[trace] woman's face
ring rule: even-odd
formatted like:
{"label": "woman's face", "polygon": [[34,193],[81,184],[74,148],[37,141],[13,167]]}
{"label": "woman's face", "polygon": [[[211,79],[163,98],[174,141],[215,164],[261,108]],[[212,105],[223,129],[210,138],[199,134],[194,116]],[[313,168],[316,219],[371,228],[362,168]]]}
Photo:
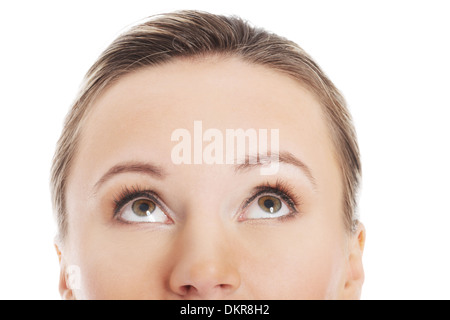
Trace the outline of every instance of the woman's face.
{"label": "woman's face", "polygon": [[[362,228],[353,236],[345,231],[342,209],[342,179],[319,103],[312,94],[293,79],[265,67],[250,65],[235,58],[209,58],[199,60],[176,60],[167,64],[140,70],[122,78],[97,99],[83,127],[82,135],[67,185],[68,233],[61,253],[61,294],[81,299],[301,299],[357,298],[364,278],[360,260],[365,234]],[[257,140],[247,139],[246,156],[255,158],[262,149],[256,148],[266,132],[268,149],[279,154],[276,171],[263,175],[261,168],[268,167],[265,161],[248,165],[238,162],[238,142],[232,148],[228,133],[238,129],[256,134]],[[64,274],[74,265],[78,271],[76,281],[70,284]]]}

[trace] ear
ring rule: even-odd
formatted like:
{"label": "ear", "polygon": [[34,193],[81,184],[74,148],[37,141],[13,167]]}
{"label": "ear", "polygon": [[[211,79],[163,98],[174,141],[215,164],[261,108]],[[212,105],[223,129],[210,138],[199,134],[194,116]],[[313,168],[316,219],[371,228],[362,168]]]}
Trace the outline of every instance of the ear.
{"label": "ear", "polygon": [[363,253],[366,237],[366,233],[364,225],[362,223],[358,223],[356,231],[352,234],[349,242],[347,267],[343,291],[343,299],[350,300],[355,300],[360,299],[361,292],[362,286],[364,282],[364,272],[362,260]]}
{"label": "ear", "polygon": [[62,299],[65,300],[75,300],[74,295],[72,289],[68,286],[67,269],[64,257],[62,252],[61,251],[59,246],[55,243],[54,245],[58,256],[60,267],[60,268],[59,291]]}

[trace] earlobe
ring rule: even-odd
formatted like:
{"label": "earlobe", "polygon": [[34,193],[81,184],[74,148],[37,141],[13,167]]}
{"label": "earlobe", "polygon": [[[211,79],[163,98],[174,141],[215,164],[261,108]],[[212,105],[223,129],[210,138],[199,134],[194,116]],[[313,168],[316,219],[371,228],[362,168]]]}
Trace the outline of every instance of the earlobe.
{"label": "earlobe", "polygon": [[358,223],[357,229],[351,237],[349,243],[348,262],[348,266],[347,273],[344,290],[344,299],[350,299],[355,300],[360,298],[362,286],[363,285],[365,276],[363,267],[362,258],[365,244],[366,234],[365,228],[362,223]]}
{"label": "earlobe", "polygon": [[63,300],[74,300],[73,290],[69,287],[67,280],[66,264],[62,253],[57,244],[54,244],[55,247],[59,261],[60,266],[60,270],[59,289],[60,295]]}
{"label": "earlobe", "polygon": [[60,274],[59,289],[60,295],[63,300],[75,300],[74,296],[73,291],[68,285],[67,280],[65,267],[61,264]]}

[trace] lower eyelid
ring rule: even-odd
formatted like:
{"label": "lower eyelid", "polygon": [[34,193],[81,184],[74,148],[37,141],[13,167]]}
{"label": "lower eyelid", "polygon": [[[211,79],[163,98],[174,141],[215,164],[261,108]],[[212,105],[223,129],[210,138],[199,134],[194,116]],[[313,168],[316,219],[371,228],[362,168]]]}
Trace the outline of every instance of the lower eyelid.
{"label": "lower eyelid", "polygon": [[[241,212],[238,217],[239,222],[255,220],[278,220],[280,221],[295,217],[299,212],[295,205],[288,204],[288,202],[292,202],[289,198],[289,201],[284,199],[279,195],[274,194],[270,193],[263,193],[263,194],[251,197],[252,201],[247,200],[245,206],[243,206]],[[272,196],[279,199],[282,203],[282,205],[287,207],[286,208],[290,211],[287,213],[277,217],[257,218],[247,218],[246,215],[248,212],[248,208],[252,205],[257,204],[260,198],[265,196]]]}
{"label": "lower eyelid", "polygon": [[281,216],[276,218],[277,219],[280,221],[282,221],[289,220],[297,216],[300,213],[297,211],[293,211],[289,213],[289,214]]}
{"label": "lower eyelid", "polygon": [[151,196],[144,194],[145,195],[140,194],[136,194],[135,196],[132,195],[128,196],[132,199],[127,199],[126,202],[122,199],[117,201],[118,200],[114,200],[115,204],[114,215],[118,215],[126,206],[134,202],[135,201],[142,199],[146,199],[151,201],[157,206],[161,209],[161,206],[158,201]]}
{"label": "lower eyelid", "polygon": [[[241,207],[239,217],[241,217],[246,208],[263,196],[272,196],[279,199],[289,209],[290,213],[279,217],[268,219],[285,219],[298,213],[297,204],[298,206],[298,196],[292,197],[285,192],[293,192],[294,188],[282,182],[281,181],[282,186],[278,188],[278,181],[276,186],[262,185],[258,187],[259,191],[247,199]],[[168,220],[173,221],[170,211],[166,206],[162,204],[153,196],[154,192],[146,188],[142,188],[138,186],[134,186],[130,188],[124,186],[123,189],[122,194],[114,199],[114,218],[120,218],[121,213],[127,205],[140,199],[147,199],[155,203],[156,206],[166,215]]]}
{"label": "lower eyelid", "polygon": [[266,193],[259,195],[252,201],[249,204],[259,200],[261,197],[268,196],[272,196],[279,199],[283,204],[287,206],[290,210],[297,211],[295,203],[291,199],[289,196],[285,195],[286,194],[281,195],[274,193]]}
{"label": "lower eyelid", "polygon": [[[114,215],[114,219],[119,220],[119,221],[124,223],[133,225],[134,224],[170,224],[174,223],[174,221],[168,213],[164,209],[164,207],[154,200],[150,198],[144,197],[137,197],[137,198],[128,202]],[[165,217],[165,221],[164,222],[160,222],[138,221],[134,221],[128,220],[123,217],[124,213],[124,211],[128,209],[132,211],[132,204],[136,201],[140,200],[141,199],[147,199],[155,203],[155,205],[162,213]]]}

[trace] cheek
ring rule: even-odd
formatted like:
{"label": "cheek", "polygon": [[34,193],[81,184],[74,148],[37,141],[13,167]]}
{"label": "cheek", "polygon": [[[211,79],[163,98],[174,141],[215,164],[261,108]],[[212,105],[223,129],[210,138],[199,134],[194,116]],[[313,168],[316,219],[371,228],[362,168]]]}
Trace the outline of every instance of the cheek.
{"label": "cheek", "polygon": [[147,243],[143,243],[142,239],[138,239],[132,234],[122,234],[116,232],[109,237],[107,232],[101,232],[101,237],[89,236],[80,243],[77,257],[74,260],[80,268],[81,276],[81,288],[76,294],[77,298],[88,299],[162,299],[166,290],[163,278],[168,278],[165,274],[164,250],[150,239]]}
{"label": "cheek", "polygon": [[297,231],[289,232],[284,230],[283,234],[266,234],[266,240],[264,246],[254,244],[252,258],[247,260],[248,272],[247,276],[253,286],[258,293],[260,298],[267,299],[328,299],[337,298],[344,268],[344,254],[339,240],[319,232],[310,232],[303,234]]}
{"label": "cheek", "polygon": [[152,236],[150,231],[142,238],[142,232],[112,224],[109,215],[98,214],[104,211],[103,207],[98,207],[87,202],[73,203],[73,200],[69,205],[70,212],[68,225],[69,229],[67,241],[68,249],[68,263],[77,266],[80,271],[80,289],[75,291],[75,297],[82,299],[160,299],[165,291],[164,280],[165,253],[167,239],[156,233]]}

